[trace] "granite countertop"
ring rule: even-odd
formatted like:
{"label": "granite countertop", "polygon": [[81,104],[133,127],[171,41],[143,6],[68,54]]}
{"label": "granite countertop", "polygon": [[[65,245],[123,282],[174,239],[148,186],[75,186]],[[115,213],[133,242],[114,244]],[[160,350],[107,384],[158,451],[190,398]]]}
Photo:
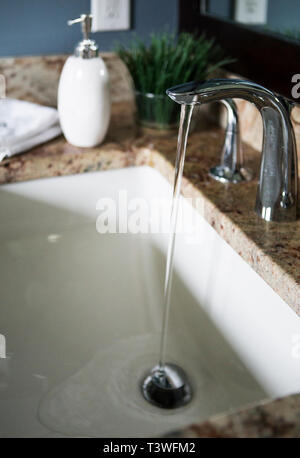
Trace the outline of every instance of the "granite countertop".
{"label": "granite countertop", "polygon": [[[219,183],[209,177],[208,170],[214,165],[218,164],[224,139],[224,131],[208,124],[201,131],[193,132],[189,137],[182,189],[183,196],[201,198],[203,215],[211,225],[235,250],[289,305],[300,316],[300,221],[289,223],[268,223],[259,218],[254,212],[254,207],[257,188],[257,180],[237,185]],[[162,137],[149,134],[140,135],[133,121],[133,104],[124,102],[114,104],[111,124],[106,140],[100,147],[83,149],[68,144],[62,136],[50,142],[25,153],[4,161],[0,165],[0,184],[49,177],[139,165],[147,165],[157,168],[171,183],[173,179],[173,165],[175,160],[177,133]],[[259,167],[260,153],[245,143],[244,150],[247,160],[247,165],[257,173]]]}
{"label": "granite countertop", "polygon": [[[182,190],[184,196],[201,198],[203,203],[202,207],[203,215],[212,226],[267,283],[283,298],[296,313],[300,316],[300,220],[295,223],[267,223],[258,218],[254,212],[254,207],[257,185],[257,180],[239,185],[224,185],[215,181],[208,176],[208,169],[219,162],[224,136],[224,131],[208,124],[190,135],[187,153]],[[176,148],[176,133],[163,137],[154,136],[149,133],[139,134],[133,120],[133,103],[129,101],[114,103],[111,125],[105,142],[100,147],[83,149],[68,144],[62,136],[28,152],[3,161],[0,165],[0,184],[41,178],[103,170],[131,166],[146,165],[156,168],[172,183]],[[171,437],[300,437],[300,394],[276,401],[271,400],[229,415],[218,416],[200,425],[195,425],[175,434]],[[247,159],[247,165],[257,172],[259,165],[259,153],[248,145],[244,145]]]}

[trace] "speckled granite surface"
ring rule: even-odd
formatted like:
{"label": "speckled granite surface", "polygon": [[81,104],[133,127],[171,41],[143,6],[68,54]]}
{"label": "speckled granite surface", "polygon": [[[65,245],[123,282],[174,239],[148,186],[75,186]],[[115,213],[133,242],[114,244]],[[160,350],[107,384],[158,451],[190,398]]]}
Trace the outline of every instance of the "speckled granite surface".
{"label": "speckled granite surface", "polygon": [[[64,55],[58,55],[54,56],[14,57],[0,58],[0,74],[4,75],[6,82],[7,96],[55,107],[57,106],[57,91],[61,70],[68,56]],[[112,101],[115,102],[130,100],[133,96],[130,90],[130,78],[127,70],[121,60],[116,57],[113,53],[106,53],[102,55],[110,73],[111,85]]]}
{"label": "speckled granite surface", "polygon": [[300,395],[295,395],[285,398],[279,399],[275,401],[267,401],[261,404],[237,412],[229,415],[225,415],[217,416],[201,424],[195,424],[183,430],[175,432],[168,437],[187,438],[300,438]]}
{"label": "speckled granite surface", "polygon": [[[218,162],[225,132],[220,129],[202,125],[202,131],[192,133],[189,140],[183,183],[183,194],[189,197],[197,197],[203,200],[202,208],[204,216],[215,229],[291,307],[300,316],[300,222],[287,224],[267,223],[259,219],[253,211],[257,185],[256,181],[239,185],[222,185],[209,178],[207,171]],[[140,135],[134,123],[134,108],[128,75],[120,63],[116,62],[115,56],[107,55],[107,60],[116,83],[113,88],[113,105],[111,126],[104,144],[97,148],[83,149],[71,146],[61,137],[38,147],[31,151],[5,161],[0,164],[0,183],[4,183],[28,180],[32,179],[138,165],[148,165],[156,168],[168,179],[172,182],[176,145],[176,134],[165,137],[156,137],[152,135]],[[300,437],[300,394],[280,400],[267,402],[229,415],[217,417],[200,425],[191,427],[177,434],[187,437]],[[29,58],[31,66],[26,59],[22,65],[22,59],[0,59],[0,72],[4,73],[9,80],[8,95],[51,105],[56,104],[57,73],[66,57],[53,58]],[[257,172],[260,154],[250,146],[244,145],[248,165]],[[24,81],[18,73],[13,77],[13,68],[22,69],[28,64],[27,75]],[[46,84],[40,74],[37,79],[36,71],[39,67],[48,74]],[[40,85],[34,86],[34,81],[38,81]],[[52,84],[52,89],[44,88]],[[55,68],[51,77],[51,69]],[[49,73],[45,70],[50,66]]]}
{"label": "speckled granite surface", "polygon": [[[223,140],[223,131],[215,128],[201,132],[190,135],[183,182],[183,194],[189,197],[198,197],[203,199],[203,209],[205,217],[215,229],[292,308],[300,315],[300,296],[299,292],[300,276],[300,222],[287,224],[267,223],[258,218],[253,211],[257,185],[256,181],[239,185],[222,185],[209,178],[207,171],[218,161]],[[130,123],[130,107],[127,106],[126,124],[122,125],[123,115],[115,115],[110,132],[104,144],[99,148],[82,149],[69,145],[62,137],[29,152],[4,161],[0,166],[0,183],[21,181],[43,177],[48,177],[145,164],[155,167],[172,182],[176,145],[176,137],[160,138],[138,137],[133,122]],[[245,146],[249,166],[255,170],[258,169],[259,154],[249,146]],[[123,114],[124,108],[121,103],[120,109]]]}

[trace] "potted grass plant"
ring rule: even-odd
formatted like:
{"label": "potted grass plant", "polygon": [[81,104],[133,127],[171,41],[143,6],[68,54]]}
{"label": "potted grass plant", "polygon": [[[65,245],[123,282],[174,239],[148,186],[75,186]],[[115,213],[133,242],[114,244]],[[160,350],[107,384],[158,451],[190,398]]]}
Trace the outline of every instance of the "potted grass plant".
{"label": "potted grass plant", "polygon": [[118,45],[116,51],[129,70],[133,81],[135,92],[137,111],[137,121],[143,126],[154,129],[167,130],[177,127],[179,118],[179,107],[166,96],[166,89],[175,85],[194,80],[198,81],[207,79],[218,69],[233,60],[225,57],[221,48],[211,39],[207,39],[205,35],[199,37],[186,33],[182,33],[176,38],[174,34],[165,33],[161,34],[151,35],[149,44],[145,44],[142,40],[135,38],[128,50],[124,45]]}

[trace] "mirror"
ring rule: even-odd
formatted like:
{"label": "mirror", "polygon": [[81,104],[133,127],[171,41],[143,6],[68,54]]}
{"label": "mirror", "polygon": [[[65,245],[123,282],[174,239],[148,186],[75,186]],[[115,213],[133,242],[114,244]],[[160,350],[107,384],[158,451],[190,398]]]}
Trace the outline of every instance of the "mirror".
{"label": "mirror", "polygon": [[258,30],[266,32],[274,33],[293,40],[300,40],[300,0],[208,0],[202,1],[202,13],[225,20],[232,21],[241,25],[245,25]]}
{"label": "mirror", "polygon": [[222,48],[226,55],[230,56],[235,60],[225,68],[229,71],[246,79],[252,80],[282,95],[299,103],[300,93],[295,95],[295,80],[298,85],[300,53],[300,0],[193,0],[189,1],[179,0],[179,31],[185,31],[198,34],[204,34],[208,37],[214,39]]}

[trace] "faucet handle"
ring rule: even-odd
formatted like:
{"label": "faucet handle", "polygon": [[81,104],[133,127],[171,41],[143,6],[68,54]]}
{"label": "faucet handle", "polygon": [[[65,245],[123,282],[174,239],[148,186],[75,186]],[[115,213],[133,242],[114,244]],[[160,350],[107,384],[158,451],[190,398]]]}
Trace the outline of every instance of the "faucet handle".
{"label": "faucet handle", "polygon": [[244,162],[243,153],[240,135],[240,130],[238,112],[236,104],[233,99],[224,99],[219,101],[227,108],[228,118],[224,144],[222,152],[220,165],[211,168],[209,174],[214,179],[223,183],[239,183],[245,181],[249,181],[253,178],[253,174],[251,170],[244,167]]}

